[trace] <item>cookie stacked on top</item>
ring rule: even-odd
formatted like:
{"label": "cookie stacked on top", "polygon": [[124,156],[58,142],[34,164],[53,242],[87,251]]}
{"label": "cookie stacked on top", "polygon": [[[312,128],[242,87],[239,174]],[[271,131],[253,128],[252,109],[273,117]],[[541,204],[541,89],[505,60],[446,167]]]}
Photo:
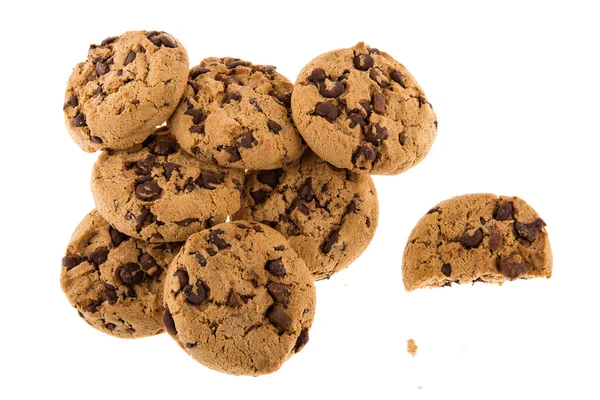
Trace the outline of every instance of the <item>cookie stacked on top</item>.
{"label": "cookie stacked on top", "polygon": [[326,278],[351,264],[368,247],[378,223],[378,200],[371,174],[398,174],[419,163],[429,151],[438,129],[435,115],[421,88],[407,70],[388,54],[362,44],[320,55],[303,68],[294,85],[271,66],[256,65],[236,58],[208,58],[189,70],[187,52],[179,41],[165,32],[136,31],[110,38],[90,47],[87,60],[77,65],[69,79],[64,104],[65,121],[72,138],[85,152],[103,151],[93,167],[91,188],[96,206],[75,230],[62,263],[61,285],[68,298],[84,320],[97,329],[117,337],[134,338],[157,334],[166,330],[187,353],[206,366],[231,374],[258,375],[274,371],[307,344],[315,310],[315,280]]}

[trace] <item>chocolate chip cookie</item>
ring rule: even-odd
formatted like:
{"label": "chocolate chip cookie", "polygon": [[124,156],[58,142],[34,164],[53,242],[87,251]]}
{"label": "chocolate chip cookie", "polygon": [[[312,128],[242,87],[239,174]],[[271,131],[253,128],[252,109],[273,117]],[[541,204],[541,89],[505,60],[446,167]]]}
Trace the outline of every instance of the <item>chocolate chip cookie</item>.
{"label": "chocolate chip cookie", "polygon": [[175,112],[168,121],[169,126],[183,148],[199,158],[220,165],[234,168],[267,169],[278,168],[290,164],[301,156],[305,146],[292,121],[290,113],[290,99],[293,85],[272,66],[255,65],[249,62],[233,58],[207,58],[190,70],[185,94]]}
{"label": "chocolate chip cookie", "polygon": [[224,221],[228,215],[238,210],[240,206],[244,175],[243,171],[215,166],[201,161],[183,151],[166,127],[161,127],[141,144],[127,150],[103,152],[93,167],[91,187],[96,206],[103,217],[119,230],[131,236],[152,242],[162,242],[185,241],[189,235]]}
{"label": "chocolate chip cookie", "polygon": [[124,338],[136,338],[158,334],[164,332],[161,320],[164,310],[162,300],[165,271],[169,264],[181,247],[181,243],[172,243],[152,244],[129,237],[110,226],[94,209],[82,221],[76,229],[67,248],[66,255],[62,260],[61,286],[69,301],[83,319],[94,328],[113,336]]}
{"label": "chocolate chip cookie", "polygon": [[402,269],[405,288],[409,291],[419,288],[449,286],[453,283],[484,282],[501,284],[508,280],[542,277],[550,278],[552,274],[552,254],[545,223],[527,203],[518,197],[497,196],[492,194],[472,194],[455,197],[442,202],[429,211],[417,224],[411,234],[405,249]]}
{"label": "chocolate chip cookie", "polygon": [[184,47],[172,36],[164,32],[130,31],[118,37],[109,37],[102,41],[100,45],[91,44],[86,62],[78,63],[69,78],[65,95],[64,111],[65,121],[69,132],[77,144],[85,151],[92,152],[101,149],[124,149],[140,143],[170,116],[179,102],[184,90],[189,66],[187,53]]}
{"label": "chocolate chip cookie", "polygon": [[364,251],[373,237],[378,221],[378,202],[375,187],[371,177],[335,167],[321,159],[308,149],[300,161],[287,168],[264,171],[251,171],[246,175],[245,192],[240,210],[232,218],[237,219],[259,221],[276,229],[287,238],[291,246],[305,261],[314,279],[328,278],[334,273],[346,267]]}
{"label": "chocolate chip cookie", "polygon": [[166,329],[182,348],[195,359],[210,368],[235,375],[260,375],[275,371],[291,356],[301,350],[308,340],[315,309],[315,290],[309,270],[283,236],[269,227],[253,222],[240,221],[221,224],[191,236],[169,267],[165,288],[165,311],[163,319]]}
{"label": "chocolate chip cookie", "polygon": [[298,129],[312,150],[318,155],[335,166],[359,172],[368,172],[374,174],[398,174],[419,163],[429,151],[437,134],[437,121],[434,111],[417,82],[405,67],[386,53],[370,47],[361,42],[351,48],[336,50],[318,56],[302,69],[297,79],[292,98],[293,117]]}

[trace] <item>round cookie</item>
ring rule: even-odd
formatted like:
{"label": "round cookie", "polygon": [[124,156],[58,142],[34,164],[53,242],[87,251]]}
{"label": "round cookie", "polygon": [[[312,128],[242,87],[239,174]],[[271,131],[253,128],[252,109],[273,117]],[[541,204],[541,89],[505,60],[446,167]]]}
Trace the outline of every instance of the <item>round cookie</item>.
{"label": "round cookie", "polygon": [[442,202],[429,211],[417,224],[410,235],[404,253],[402,268],[404,285],[408,291],[424,287],[450,286],[454,283],[484,282],[501,284],[507,280],[524,279],[539,277],[551,278],[552,272],[552,254],[545,223],[527,203],[518,197],[497,196],[492,194],[470,194],[452,198]]}
{"label": "round cookie", "polygon": [[137,338],[163,333],[162,316],[164,311],[162,298],[165,273],[169,263],[181,248],[182,243],[172,243],[152,244],[129,237],[111,227],[100,215],[97,211],[93,210],[80,223],[73,234],[62,262],[62,270],[60,280],[61,286],[71,305],[77,309],[80,316],[93,327],[107,334],[122,338]]}
{"label": "round cookie", "polygon": [[128,235],[152,242],[162,242],[185,241],[188,236],[225,220],[228,215],[238,210],[240,206],[244,175],[243,171],[210,165],[195,158],[182,150],[165,126],[160,128],[142,144],[127,150],[104,152],[98,159],[93,168],[91,186],[96,206],[104,218],[116,228]]}
{"label": "round cookie", "polygon": [[315,290],[310,273],[303,262],[281,234],[262,224],[240,221],[221,224],[191,236],[170,265],[165,286],[165,311],[163,319],[166,329],[182,348],[195,359],[209,368],[235,375],[260,375],[275,371],[291,356],[301,350],[308,341],[308,334],[315,312]]}
{"label": "round cookie", "polygon": [[293,123],[290,110],[290,99],[293,85],[272,66],[254,65],[248,62],[232,58],[207,58],[189,72],[188,84],[181,102],[167,123],[182,147],[199,158],[220,165],[234,168],[263,169],[271,169],[289,165],[302,155],[305,145]]}
{"label": "round cookie", "polygon": [[361,174],[337,168],[324,161],[308,149],[300,161],[287,168],[267,171],[249,171],[246,177],[244,195],[241,209],[231,218],[236,219],[259,221],[276,229],[287,238],[291,246],[304,260],[315,279],[329,278],[332,274],[346,267],[364,251],[373,237],[378,221],[378,199],[372,178],[366,174]]}
{"label": "round cookie", "polygon": [[64,113],[67,129],[75,141],[85,152],[94,152],[100,149],[124,149],[140,143],[168,118],[175,109],[184,91],[189,65],[186,49],[175,38],[164,32],[130,31],[118,37],[109,37],[99,45],[91,45],[85,62],[77,64],[69,78],[65,95]]}
{"label": "round cookie", "polygon": [[338,167],[360,172],[368,172],[374,174],[398,174],[419,163],[429,151],[436,136],[437,124],[435,113],[419,85],[406,68],[386,53],[370,47],[361,42],[351,48],[336,50],[320,55],[307,64],[301,71],[297,79],[292,98],[293,117],[299,131],[311,149],[320,157]]}

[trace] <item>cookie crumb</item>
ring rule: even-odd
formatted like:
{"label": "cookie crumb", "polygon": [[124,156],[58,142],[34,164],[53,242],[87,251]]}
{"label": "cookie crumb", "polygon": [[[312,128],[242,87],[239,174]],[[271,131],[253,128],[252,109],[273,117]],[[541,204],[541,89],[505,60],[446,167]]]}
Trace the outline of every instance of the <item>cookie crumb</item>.
{"label": "cookie crumb", "polygon": [[407,340],[407,352],[411,354],[414,358],[415,357],[418,349],[418,347],[416,344],[415,340],[411,338],[412,339]]}
{"label": "cookie crumb", "polygon": [[422,390],[423,387],[422,386],[418,386],[416,387],[420,390]]}

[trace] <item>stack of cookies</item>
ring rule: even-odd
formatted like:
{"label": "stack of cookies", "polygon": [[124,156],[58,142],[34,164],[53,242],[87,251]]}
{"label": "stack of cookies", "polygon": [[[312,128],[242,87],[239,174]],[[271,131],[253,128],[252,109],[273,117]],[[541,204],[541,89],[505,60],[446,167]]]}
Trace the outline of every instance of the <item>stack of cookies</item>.
{"label": "stack of cookies", "polygon": [[[135,338],[167,332],[192,358],[213,369],[237,375],[258,375],[273,372],[307,344],[315,310],[315,280],[327,278],[350,265],[368,247],[378,223],[378,200],[371,174],[399,174],[420,162],[427,154],[437,133],[437,121],[430,103],[411,74],[390,55],[362,44],[317,56],[302,69],[294,85],[271,66],[256,65],[236,58],[207,58],[190,69],[186,50],[176,38],[164,32],[134,31],[91,45],[86,61],[76,66],[67,84],[64,109],[66,125],[75,142],[86,152],[103,150],[93,168],[91,188],[96,206],[75,230],[62,261],[61,287],[82,318],[94,328],[116,337]],[[549,275],[547,261],[539,262],[533,274],[527,264],[548,248],[543,221],[519,199],[510,199],[511,210],[497,211],[498,199],[492,196],[481,208],[481,228],[464,221],[461,230],[470,232],[462,249],[449,244],[447,251],[427,248],[435,239],[422,238],[440,227],[442,205],[413,234],[403,270],[407,289],[480,279],[495,282],[521,277]],[[492,245],[503,260],[504,274],[489,270],[474,270],[469,277],[459,266],[463,251]],[[513,236],[508,221],[517,224],[520,216],[537,217]]]}

